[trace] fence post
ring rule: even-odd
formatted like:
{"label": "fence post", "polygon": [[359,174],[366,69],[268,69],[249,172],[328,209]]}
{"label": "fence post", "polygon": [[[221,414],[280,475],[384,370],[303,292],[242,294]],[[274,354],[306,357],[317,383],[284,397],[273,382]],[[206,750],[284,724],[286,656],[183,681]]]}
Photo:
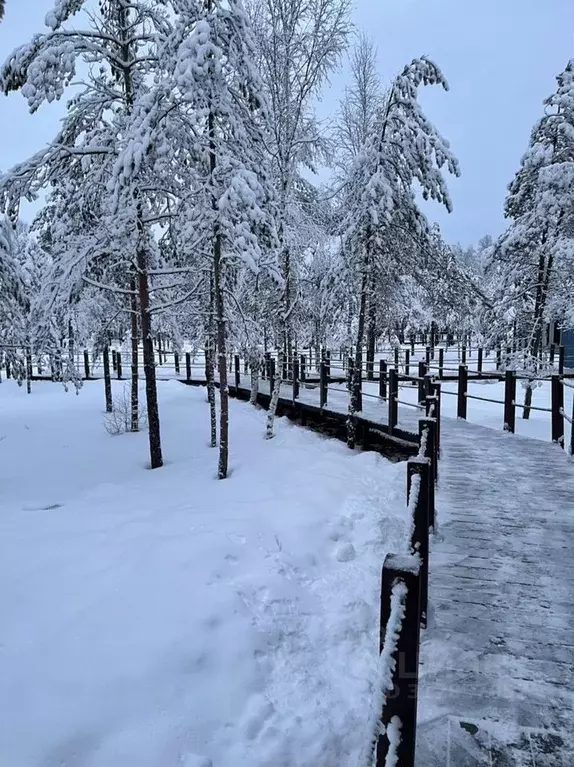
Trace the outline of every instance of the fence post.
{"label": "fence post", "polygon": [[501,348],[499,345],[496,349],[496,370],[500,370],[501,366]]}
{"label": "fence post", "polygon": [[84,368],[84,374],[85,380],[89,380],[90,376],[89,354],[88,350],[84,350],[83,352]]}
{"label": "fence post", "polygon": [[427,418],[432,418],[435,424],[434,429],[433,457],[432,461],[433,465],[433,478],[436,482],[438,475],[438,465],[439,443],[438,414],[438,398],[434,395],[430,395],[425,398],[425,414]]}
{"label": "fence post", "polygon": [[457,418],[467,419],[467,400],[468,376],[468,372],[465,365],[460,365],[459,368],[458,389],[457,408]]}
{"label": "fence post", "polygon": [[431,359],[431,347],[427,345],[425,352],[426,361],[427,369],[430,365]]}
{"label": "fence post", "polygon": [[483,371],[483,348],[479,346],[478,351],[477,367],[477,371],[480,375]]}
{"label": "fence post", "polygon": [[381,359],[379,362],[379,395],[382,399],[386,399],[387,393],[387,365],[386,361]]}
{"label": "fence post", "polygon": [[463,345],[461,351],[461,363],[462,365],[466,365],[467,357],[467,349],[466,345]]}
{"label": "fence post", "polygon": [[327,350],[325,356],[326,372],[327,380],[328,384],[330,382],[331,372],[331,354],[330,350]]}
{"label": "fence post", "polygon": [[117,370],[117,353],[115,349],[112,349],[112,368],[115,373]]}
{"label": "fence post", "polygon": [[[435,402],[436,431],[437,449],[437,464],[440,459],[441,431],[441,384],[437,382],[434,382],[432,391]],[[438,465],[437,467],[437,478],[438,476]]]}
{"label": "fence post", "polygon": [[565,352],[565,348],[562,344],[559,347],[559,361],[558,372],[559,376],[564,374]]}
{"label": "fence post", "polygon": [[429,464],[429,480],[428,487],[429,509],[429,524],[434,530],[435,524],[435,480],[436,446],[436,422],[431,418],[421,418],[419,421],[419,443],[422,443],[424,430],[428,428],[428,433],[424,455]]}
{"label": "fence post", "polygon": [[549,360],[549,364],[552,365],[554,364],[555,352],[555,344],[551,344],[550,347]]}
{"label": "fence post", "polygon": [[564,393],[562,381],[559,375],[552,375],[551,380],[551,403],[552,415],[551,413],[552,443],[558,443],[563,449],[564,445],[564,418],[563,414],[564,400]]}
{"label": "fence post", "polygon": [[396,641],[390,694],[386,696],[381,715],[381,727],[376,746],[376,767],[384,767],[391,744],[386,729],[395,716],[401,721],[400,741],[396,749],[397,765],[414,765],[415,755],[418,687],[418,663],[420,636],[419,603],[420,581],[420,565],[415,557],[399,557],[389,554],[385,559],[382,571],[379,651],[383,652],[387,629],[391,615],[391,600],[397,586],[407,587],[404,597],[404,618]]}
{"label": "fence post", "polygon": [[504,430],[513,433],[515,432],[515,426],[516,410],[515,406],[516,392],[516,375],[515,371],[507,370],[505,374],[505,394],[504,417]]}
{"label": "fence post", "polygon": [[442,348],[439,348],[439,368],[438,373],[439,379],[442,379],[444,374],[444,348],[440,347]]}
{"label": "fence post", "polygon": [[293,400],[299,399],[299,362],[296,356],[293,359],[293,385],[292,389],[293,393]]}
{"label": "fence post", "polygon": [[415,351],[415,336],[412,332],[411,334],[410,339],[411,351],[411,353],[414,357]]}
{"label": "fence post", "polygon": [[240,362],[240,358],[237,353],[234,357],[234,364],[235,384],[236,390],[240,388],[241,383]]}
{"label": "fence post", "polygon": [[428,574],[429,542],[429,499],[428,495],[429,473],[429,465],[427,460],[410,459],[407,463],[407,502],[410,506],[412,492],[413,476],[418,475],[420,480],[419,489],[413,511],[413,522],[412,535],[410,543],[414,554],[418,554],[421,559],[420,622],[422,628],[426,628],[427,624],[428,602]]}
{"label": "fence post", "polygon": [[122,364],[121,351],[119,351],[116,355],[116,359],[117,379],[120,380],[122,379]]}
{"label": "fence post", "polygon": [[410,375],[410,349],[406,348],[404,353],[405,353],[404,373],[405,377]]}
{"label": "fence post", "polygon": [[191,355],[190,351],[185,353],[186,365],[186,378],[187,382],[191,382]]}
{"label": "fence post", "polygon": [[320,364],[320,404],[321,410],[327,403],[327,369],[326,364],[323,360]]}
{"label": "fence post", "polygon": [[180,374],[180,360],[178,351],[174,351],[174,364],[175,374],[178,375]]}
{"label": "fence post", "polygon": [[398,423],[398,404],[397,400],[398,396],[398,374],[396,368],[391,368],[388,372],[388,426],[389,434],[392,434]]}
{"label": "fence post", "polygon": [[419,361],[418,366],[418,401],[421,405],[425,397],[425,377],[427,370],[425,363],[423,361]]}

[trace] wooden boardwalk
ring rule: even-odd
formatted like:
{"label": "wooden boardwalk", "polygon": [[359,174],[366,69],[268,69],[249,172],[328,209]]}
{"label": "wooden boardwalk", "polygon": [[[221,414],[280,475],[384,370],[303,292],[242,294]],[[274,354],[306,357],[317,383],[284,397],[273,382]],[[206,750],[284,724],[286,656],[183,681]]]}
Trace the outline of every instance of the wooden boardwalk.
{"label": "wooden boardwalk", "polygon": [[439,530],[430,547],[430,625],[422,635],[417,742],[417,767],[477,767],[574,767],[574,502],[574,466],[557,446],[444,418],[442,428],[442,455],[437,502]]}

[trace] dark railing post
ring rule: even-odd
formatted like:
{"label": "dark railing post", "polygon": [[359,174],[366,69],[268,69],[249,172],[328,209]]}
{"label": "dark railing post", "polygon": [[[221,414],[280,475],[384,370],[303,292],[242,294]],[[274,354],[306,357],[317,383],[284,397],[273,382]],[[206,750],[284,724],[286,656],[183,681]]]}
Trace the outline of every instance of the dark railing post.
{"label": "dark railing post", "polygon": [[178,351],[174,351],[174,364],[175,374],[178,375],[180,374],[180,359]]}
{"label": "dark railing post", "polygon": [[117,353],[115,349],[112,349],[112,366],[113,372],[117,372]]}
{"label": "dark railing post", "polygon": [[299,361],[296,355],[293,359],[293,400],[299,399],[299,391],[300,387],[299,382]]}
{"label": "dark railing post", "polygon": [[186,378],[187,382],[190,382],[192,377],[191,374],[191,355],[190,351],[185,353],[186,367]]}
{"label": "dark railing post", "polygon": [[463,345],[461,351],[461,363],[462,365],[466,365],[467,359],[467,349],[466,345]]}
{"label": "dark railing post", "polygon": [[516,393],[516,373],[513,371],[507,370],[505,374],[504,423],[504,430],[513,433],[515,432],[515,425],[516,409],[515,405]]}
{"label": "dark railing post", "polygon": [[467,400],[468,378],[468,372],[465,365],[459,365],[458,387],[457,410],[457,418],[467,419]]}
{"label": "dark railing post", "polygon": [[501,357],[501,348],[499,345],[496,349],[496,370],[500,370],[502,362]]}
{"label": "dark railing post", "polygon": [[305,382],[306,376],[306,357],[305,355],[301,355],[300,360],[300,380],[301,382]]}
{"label": "dark railing post", "polygon": [[420,555],[421,561],[420,622],[422,628],[426,628],[428,609],[428,580],[429,536],[429,499],[428,495],[429,475],[429,462],[425,459],[410,459],[407,463],[407,502],[410,506],[413,489],[413,476],[419,476],[419,486],[413,511],[413,521],[411,543],[412,553]]}
{"label": "dark railing post", "polygon": [[120,380],[122,379],[122,362],[121,351],[119,351],[116,355],[116,361],[117,379]]}
{"label": "dark railing post", "polygon": [[418,401],[421,405],[425,397],[425,376],[427,372],[427,367],[423,361],[419,361],[418,366]]}
{"label": "dark railing post", "polygon": [[429,524],[434,530],[435,524],[435,471],[437,443],[436,436],[436,421],[432,418],[421,418],[419,421],[419,442],[423,441],[424,433],[428,428],[428,433],[424,455],[427,459],[429,463],[429,480],[428,487],[429,509]]}
{"label": "dark railing post", "polygon": [[235,385],[236,389],[239,389],[241,384],[240,361],[240,357],[236,354],[234,357],[234,363]]}
{"label": "dark railing post", "polygon": [[397,400],[398,396],[398,374],[396,368],[391,368],[388,372],[388,426],[389,434],[392,434],[398,423],[398,404]]}
{"label": "dark railing post", "polygon": [[379,362],[379,395],[382,399],[386,399],[387,395],[387,365],[386,361],[381,359]]}
{"label": "dark railing post", "polygon": [[444,374],[444,348],[440,347],[442,348],[439,348],[439,368],[438,373],[439,379],[442,379]]}
{"label": "dark railing post", "polygon": [[323,408],[327,403],[327,368],[326,363],[322,361],[320,364],[320,407]]}
{"label": "dark railing post", "polygon": [[415,334],[411,333],[410,339],[411,351],[411,355],[413,355],[414,357],[415,351]]}
{"label": "dark railing post", "polygon": [[[433,388],[433,396],[435,400],[436,435],[437,447],[436,453],[437,463],[440,458],[441,430],[441,384],[434,381]],[[436,476],[438,477],[438,466],[437,464]]]}
{"label": "dark railing post", "polygon": [[84,376],[86,380],[89,380],[90,376],[90,371],[89,354],[88,350],[84,350],[83,352],[84,368]]}
{"label": "dark railing post", "polygon": [[427,345],[425,352],[425,359],[427,367],[427,369],[430,365],[431,359],[431,347]]}
{"label": "dark railing post", "polygon": [[[391,687],[387,692],[381,716],[380,734],[376,746],[376,767],[384,767],[391,744],[386,729],[393,718],[397,717],[401,721],[400,741],[396,748],[397,765],[414,765],[415,761],[417,707],[418,689],[418,665],[420,634],[420,609],[419,604],[420,582],[420,565],[416,558],[396,557],[390,553],[385,559],[382,571],[381,587],[380,637],[379,644],[381,653],[387,640],[387,629],[391,616],[391,605],[398,594],[404,607],[404,617],[399,635],[396,639]],[[394,637],[389,637],[387,641],[393,641]]]}
{"label": "dark railing post", "polygon": [[551,344],[550,346],[549,359],[549,364],[552,365],[554,364],[555,352],[555,344]]}
{"label": "dark railing post", "polygon": [[564,418],[563,414],[564,400],[564,393],[562,381],[559,375],[552,375],[551,380],[551,418],[552,442],[557,443],[564,448]]}
{"label": "dark railing post", "polygon": [[330,350],[326,350],[325,355],[326,374],[327,378],[327,382],[330,382],[331,372],[331,354]]}
{"label": "dark railing post", "polygon": [[559,376],[564,374],[565,353],[565,349],[564,345],[560,345],[559,348],[559,359],[558,372]]}
{"label": "dark railing post", "polygon": [[395,346],[394,351],[394,364],[396,369],[398,370],[399,366],[399,348]]}
{"label": "dark railing post", "polygon": [[406,348],[404,353],[405,355],[404,371],[404,375],[408,377],[410,374],[410,349]]}
{"label": "dark railing post", "polygon": [[483,348],[479,346],[478,350],[477,369],[478,374],[481,374],[483,371]]}

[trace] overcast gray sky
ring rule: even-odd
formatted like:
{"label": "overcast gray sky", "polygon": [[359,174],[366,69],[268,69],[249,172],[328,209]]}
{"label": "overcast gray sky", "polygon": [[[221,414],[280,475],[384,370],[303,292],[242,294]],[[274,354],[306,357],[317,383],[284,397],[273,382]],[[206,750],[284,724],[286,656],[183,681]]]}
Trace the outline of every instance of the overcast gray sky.
{"label": "overcast gray sky", "polygon": [[[448,94],[437,90],[425,94],[422,99],[430,117],[449,140],[462,165],[462,178],[449,181],[455,210],[450,216],[430,205],[426,214],[440,222],[447,240],[474,244],[484,233],[498,234],[504,227],[502,208],[505,192],[526,147],[532,123],[542,115],[542,100],[553,91],[555,76],[574,55],[574,0],[357,0],[353,20],[373,38],[378,46],[381,77],[386,81],[415,56],[426,54],[442,68],[452,88]],[[54,135],[64,110],[63,104],[49,105],[31,117],[20,94],[0,99],[0,170],[5,170],[35,152]],[[44,16],[53,6],[53,0],[7,0],[6,18],[0,25],[0,60],[4,61],[13,48],[43,29]],[[319,108],[321,116],[334,113],[345,82],[344,71],[334,76]]]}

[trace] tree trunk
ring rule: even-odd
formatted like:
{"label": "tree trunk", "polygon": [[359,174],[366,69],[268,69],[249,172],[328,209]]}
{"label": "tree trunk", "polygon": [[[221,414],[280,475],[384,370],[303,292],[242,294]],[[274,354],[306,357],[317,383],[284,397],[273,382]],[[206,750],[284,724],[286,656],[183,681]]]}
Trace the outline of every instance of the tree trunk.
{"label": "tree trunk", "polygon": [[252,353],[249,358],[251,385],[250,397],[249,402],[256,407],[258,398],[259,386],[259,379],[260,361],[256,354]]}
{"label": "tree trunk", "polygon": [[281,371],[283,362],[280,354],[278,357],[272,394],[267,418],[266,435],[266,439],[271,439],[274,435],[274,421],[277,409],[279,399],[282,380],[282,376]]}
{"label": "tree trunk", "polygon": [[354,364],[350,384],[349,408],[347,424],[347,443],[350,448],[354,448],[356,439],[356,432],[355,415],[359,408],[364,335],[365,329],[368,279],[369,263],[368,252],[366,249],[364,258],[363,271],[361,283],[360,301]]}
{"label": "tree trunk", "polygon": [[139,352],[138,305],[136,292],[137,288],[135,275],[130,279],[130,286],[131,294],[130,298],[131,324],[131,421],[130,428],[133,433],[139,431],[139,400],[138,383],[139,371],[138,356]]}
{"label": "tree trunk", "polygon": [[217,335],[217,346],[220,393],[220,426],[219,433],[220,443],[218,469],[218,479],[226,479],[228,472],[228,464],[229,448],[228,443],[229,421],[229,397],[227,373],[226,344],[226,323],[224,311],[224,302],[222,286],[221,259],[221,237],[218,226],[216,226],[213,249],[214,253],[214,287]]}
{"label": "tree trunk", "polygon": [[210,412],[210,447],[217,447],[217,419],[216,406],[215,383],[215,355],[216,351],[215,330],[214,282],[212,273],[210,276],[210,303],[207,333],[207,341],[205,347],[205,371],[207,386],[207,394]]}
{"label": "tree trunk", "polygon": [[111,413],[113,410],[111,382],[109,355],[109,346],[106,344],[103,351],[103,358],[104,380],[105,390],[106,412]]}
{"label": "tree trunk", "polygon": [[146,392],[146,402],[148,418],[148,429],[151,469],[159,468],[163,465],[156,377],[149,300],[149,283],[146,254],[141,238],[143,237],[141,216],[138,211],[138,225],[140,241],[138,242],[137,253],[138,281],[139,295],[140,317],[143,351],[143,358]]}

